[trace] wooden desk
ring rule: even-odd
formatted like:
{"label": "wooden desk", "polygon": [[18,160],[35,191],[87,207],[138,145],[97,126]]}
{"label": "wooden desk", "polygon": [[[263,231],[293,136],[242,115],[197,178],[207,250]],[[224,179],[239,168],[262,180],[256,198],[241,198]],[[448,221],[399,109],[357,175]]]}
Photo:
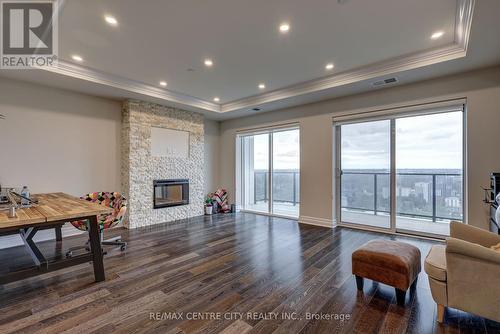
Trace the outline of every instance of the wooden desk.
{"label": "wooden desk", "polygon": [[[89,261],[93,262],[95,280],[99,282],[105,279],[102,250],[100,239],[100,228],[98,224],[98,216],[102,214],[111,213],[113,209],[62,193],[50,193],[31,196],[38,200],[38,204],[34,205],[30,208],[18,209],[16,218],[9,218],[7,211],[0,211],[0,234],[18,232],[22,239],[35,264],[34,267],[10,273],[4,276],[0,276],[0,284],[4,284],[12,281],[29,277],[83,263]],[[91,252],[52,262],[47,261],[32,239],[38,230],[50,227],[56,227],[73,220],[89,220],[89,236]]]}

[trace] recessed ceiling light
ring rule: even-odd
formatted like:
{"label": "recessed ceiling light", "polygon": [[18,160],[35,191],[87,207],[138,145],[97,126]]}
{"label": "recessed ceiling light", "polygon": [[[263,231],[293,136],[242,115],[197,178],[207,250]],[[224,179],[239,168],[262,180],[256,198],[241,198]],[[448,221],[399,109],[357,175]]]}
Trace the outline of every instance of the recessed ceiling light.
{"label": "recessed ceiling light", "polygon": [[205,66],[209,67],[213,66],[213,61],[210,59],[205,59],[204,62]]}
{"label": "recessed ceiling light", "polygon": [[115,26],[119,23],[118,22],[116,18],[110,15],[105,15],[104,18],[106,22],[110,25]]}
{"label": "recessed ceiling light", "polygon": [[165,87],[167,86],[167,82],[165,81],[161,81],[159,82],[160,86]]}
{"label": "recessed ceiling light", "polygon": [[441,38],[444,34],[444,32],[442,31],[438,31],[436,32],[431,35],[431,39],[435,40]]}
{"label": "recessed ceiling light", "polygon": [[81,62],[83,61],[83,58],[81,56],[77,55],[72,55],[72,58],[74,61]]}
{"label": "recessed ceiling light", "polygon": [[290,29],[290,25],[287,23],[282,23],[279,27],[280,32],[285,33],[287,33]]}
{"label": "recessed ceiling light", "polygon": [[328,70],[332,70],[334,68],[334,64],[332,63],[328,63],[327,65],[326,63],[325,69]]}
{"label": "recessed ceiling light", "polygon": [[214,97],[213,100],[215,102],[220,102],[220,98],[218,97]]}
{"label": "recessed ceiling light", "polygon": [[259,89],[265,89],[266,87],[267,86],[263,83],[260,83],[258,86]]}

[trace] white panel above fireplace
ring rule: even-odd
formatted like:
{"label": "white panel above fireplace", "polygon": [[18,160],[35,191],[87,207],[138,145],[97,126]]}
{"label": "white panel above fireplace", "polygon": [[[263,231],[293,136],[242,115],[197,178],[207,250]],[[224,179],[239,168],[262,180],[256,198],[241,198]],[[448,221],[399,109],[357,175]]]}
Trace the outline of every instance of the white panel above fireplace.
{"label": "white panel above fireplace", "polygon": [[151,156],[156,157],[168,157],[189,158],[189,133],[190,132],[157,127],[151,127]]}

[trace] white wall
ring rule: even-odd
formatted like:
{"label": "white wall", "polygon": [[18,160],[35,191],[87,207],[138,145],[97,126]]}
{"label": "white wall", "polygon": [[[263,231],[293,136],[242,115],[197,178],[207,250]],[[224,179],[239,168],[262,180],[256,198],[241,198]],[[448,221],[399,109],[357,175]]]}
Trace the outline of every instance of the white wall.
{"label": "white wall", "polygon": [[[119,144],[121,133],[121,103],[109,100],[28,83],[0,78],[0,114],[6,115],[6,119],[0,121],[0,183],[5,186],[18,186],[27,185],[33,193],[62,191],[77,196],[90,192],[110,190],[120,191],[120,155]],[[0,248],[10,247],[22,244],[19,235],[0,237]],[[55,238],[52,230],[38,232],[35,240],[39,241]],[[63,236],[80,233],[70,225],[63,228]]]}
{"label": "white wall", "polygon": [[483,192],[480,186],[487,186],[489,182],[489,174],[493,171],[500,171],[500,141],[498,137],[500,122],[500,66],[488,69],[402,86],[295,107],[243,118],[225,121],[221,123],[220,149],[225,158],[221,165],[220,178],[221,185],[227,187],[231,197],[229,201],[234,201],[235,189],[235,138],[237,130],[297,121],[300,125],[301,171],[300,217],[312,218],[321,223],[332,220],[333,207],[332,180],[332,118],[335,114],[379,109],[460,98],[467,98],[467,146],[468,160],[467,164],[468,216],[469,224],[487,229],[489,225],[489,207],[482,202]]}
{"label": "white wall", "polygon": [[121,133],[121,103],[119,102],[32,84],[0,78],[0,113],[5,115],[6,119],[0,121],[0,181],[2,185],[11,186],[27,185],[33,193],[62,191],[76,196],[95,191],[120,191],[120,155],[119,144]]}

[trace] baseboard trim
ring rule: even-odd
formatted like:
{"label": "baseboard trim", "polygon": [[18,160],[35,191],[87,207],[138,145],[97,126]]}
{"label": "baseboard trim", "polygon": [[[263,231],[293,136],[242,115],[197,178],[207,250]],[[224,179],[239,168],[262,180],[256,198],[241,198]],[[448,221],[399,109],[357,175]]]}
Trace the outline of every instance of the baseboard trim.
{"label": "baseboard trim", "polygon": [[320,218],[316,217],[306,216],[300,216],[298,221],[299,223],[323,227],[332,228],[334,227],[333,222],[331,219]]}

